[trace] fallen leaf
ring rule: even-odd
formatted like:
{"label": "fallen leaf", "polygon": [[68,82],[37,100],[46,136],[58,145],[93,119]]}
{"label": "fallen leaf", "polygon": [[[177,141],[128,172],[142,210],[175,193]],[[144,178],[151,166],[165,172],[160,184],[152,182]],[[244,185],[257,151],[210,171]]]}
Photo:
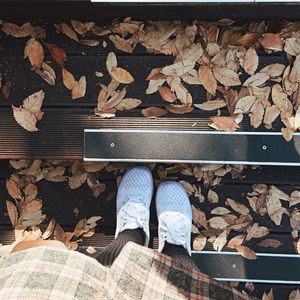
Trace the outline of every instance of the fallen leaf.
{"label": "fallen leaf", "polygon": [[268,239],[263,240],[256,245],[260,247],[271,248],[277,248],[281,246],[282,244],[281,242],[275,239],[268,238]]}
{"label": "fallen leaf", "polygon": [[275,63],[273,64],[268,65],[260,70],[260,73],[265,73],[271,77],[273,78],[281,75],[284,71],[286,67],[284,64]]}
{"label": "fallen leaf", "polygon": [[223,131],[232,132],[236,131],[239,127],[239,125],[235,122],[235,118],[232,116],[213,116],[209,118],[211,119],[213,123],[211,124],[209,124],[209,126],[217,130]]}
{"label": "fallen leaf", "polygon": [[28,110],[29,111],[34,114],[38,121],[39,120],[42,118],[41,109],[45,95],[44,91],[42,90],[39,91],[27,97],[23,102],[23,108]]}
{"label": "fallen leaf", "polygon": [[236,114],[243,113],[241,114],[249,113],[252,107],[255,102],[256,98],[255,96],[246,96],[241,98],[237,101],[234,112]]}
{"label": "fallen leaf", "polygon": [[11,81],[7,81],[2,87],[2,91],[5,98],[7,99],[9,96],[11,91],[12,83]]}
{"label": "fallen leaf", "polygon": [[112,69],[117,67],[117,60],[116,56],[114,52],[110,52],[107,57],[106,62],[106,66],[107,70],[111,76],[111,73]]}
{"label": "fallen leaf", "polygon": [[269,33],[265,33],[262,35],[263,37],[260,41],[263,47],[266,49],[278,51],[282,51],[283,49],[283,41],[279,35],[280,34]]}
{"label": "fallen leaf", "polygon": [[208,222],[211,228],[218,229],[224,229],[230,225],[221,217],[213,217],[209,219]]}
{"label": "fallen leaf", "polygon": [[271,125],[280,114],[280,110],[275,106],[277,105],[274,105],[267,107],[265,111],[264,119],[263,120],[264,124],[269,125]]}
{"label": "fallen leaf", "polygon": [[227,234],[226,230],[224,231],[219,235],[218,235],[216,239],[214,240],[213,245],[214,250],[218,251],[219,253],[226,244],[227,242]]}
{"label": "fallen leaf", "polygon": [[204,102],[200,104],[194,104],[195,107],[206,111],[209,111],[221,108],[226,106],[228,104],[222,99],[216,99],[218,100],[213,100]]}
{"label": "fallen leaf", "polygon": [[69,178],[69,180],[68,184],[70,189],[75,189],[79,187],[84,183],[86,182],[87,178],[87,173],[85,173],[79,174],[81,173],[74,175]]}
{"label": "fallen leaf", "polygon": [[44,51],[42,46],[39,42],[35,40],[34,42],[30,43],[28,50],[28,57],[30,62],[32,66],[38,68],[39,70],[42,66],[44,59]]}
{"label": "fallen leaf", "polygon": [[300,300],[300,292],[298,288],[297,290],[293,290],[290,294],[288,300]]}
{"label": "fallen leaf", "polygon": [[169,112],[177,114],[181,114],[190,113],[192,110],[193,112],[193,107],[182,105],[167,104],[165,107]]}
{"label": "fallen leaf", "polygon": [[18,214],[17,207],[12,203],[14,202],[8,201],[6,201],[6,205],[8,214],[13,227],[15,227],[17,223],[18,218]]}
{"label": "fallen leaf", "polygon": [[217,207],[210,211],[211,214],[223,216],[224,215],[229,214],[232,212],[227,209],[228,208],[222,207]]}
{"label": "fallen leaf", "polygon": [[47,64],[44,61],[41,68],[42,69],[37,69],[37,67],[34,71],[40,76],[48,83],[52,86],[56,85],[55,84],[56,76],[55,72],[52,67],[51,67]]}
{"label": "fallen leaf", "polygon": [[243,86],[260,86],[266,82],[266,81],[270,79],[270,76],[268,74],[259,72],[260,73],[257,73],[248,78],[243,84]]}
{"label": "fallen leaf", "polygon": [[86,251],[90,254],[93,254],[97,252],[97,251],[94,247],[90,246],[89,245]]}
{"label": "fallen leaf", "polygon": [[281,131],[285,140],[288,142],[289,142],[293,139],[294,131],[290,129],[286,128],[281,128]]}
{"label": "fallen leaf", "polygon": [[168,66],[164,66],[166,67],[162,68],[161,73],[166,75],[169,76],[181,76],[193,69],[196,63],[189,60],[182,60],[184,61],[180,61]]}
{"label": "fallen leaf", "polygon": [[46,240],[47,239],[52,235],[56,226],[56,220],[53,218],[52,217],[45,231],[42,236],[42,239]]}
{"label": "fallen leaf", "polygon": [[113,69],[112,67],[111,73],[112,77],[118,82],[120,83],[129,84],[135,81],[131,74],[127,71],[123,69],[118,67],[114,67]]}
{"label": "fallen leaf", "polygon": [[63,229],[59,224],[56,224],[53,234],[54,236],[54,240],[57,240],[63,242],[65,245],[66,239],[66,234]]}
{"label": "fallen leaf", "polygon": [[147,108],[142,110],[143,117],[144,116],[150,118],[156,118],[161,117],[167,114],[168,113],[167,110],[164,109],[159,107],[149,107]]}
{"label": "fallen leaf", "polygon": [[300,55],[297,55],[292,68],[289,76],[289,80],[292,82],[300,82]]}
{"label": "fallen leaf", "polygon": [[235,246],[236,250],[240,253],[240,255],[246,258],[251,260],[255,260],[257,257],[255,252],[251,249],[245,246]]}
{"label": "fallen leaf", "polygon": [[285,39],[284,51],[289,54],[293,56],[298,56],[300,53],[300,43],[299,38],[292,38],[294,37]]}
{"label": "fallen leaf", "polygon": [[205,236],[198,235],[193,241],[193,250],[198,251],[200,251],[204,249],[206,245],[207,239]]}
{"label": "fallen leaf", "polygon": [[259,238],[263,237],[269,233],[269,229],[268,228],[263,226],[259,226],[258,223],[254,223],[250,228],[248,228],[247,232],[246,241],[250,241],[253,238]]}
{"label": "fallen leaf", "polygon": [[233,249],[234,249],[239,246],[241,246],[245,239],[245,235],[238,235],[234,237],[228,242],[228,243],[227,247]]}
{"label": "fallen leaf", "polygon": [[16,107],[12,105],[13,113],[15,119],[19,125],[28,131],[33,132],[38,131],[38,129],[36,126],[37,120],[34,114],[29,111],[26,109],[19,107],[21,108]]}
{"label": "fallen leaf", "polygon": [[219,198],[216,192],[210,189],[208,192],[208,196],[207,197],[209,202],[212,203],[218,203],[219,199]]}
{"label": "fallen leaf", "polygon": [[258,67],[259,62],[259,58],[254,48],[250,47],[246,52],[245,54],[243,66],[244,70],[250,75],[254,75],[254,74]]}
{"label": "fallen leaf", "polygon": [[47,43],[45,43],[50,53],[54,60],[58,63],[61,68],[64,68],[64,63],[65,63],[67,59],[66,52],[62,48],[55,44]]}
{"label": "fallen leaf", "polygon": [[130,110],[135,108],[142,104],[142,101],[138,99],[132,98],[124,98],[119,104],[115,106],[116,109],[120,111],[126,110]]}
{"label": "fallen leaf", "polygon": [[109,37],[110,41],[112,41],[115,47],[120,50],[128,53],[132,53],[134,47],[135,46],[131,45],[130,41],[120,37],[117,35],[110,35]]}
{"label": "fallen leaf", "polygon": [[6,188],[8,193],[12,198],[17,199],[22,199],[22,195],[20,190],[19,185],[18,177],[14,176],[11,176],[6,182]]}
{"label": "fallen leaf", "polygon": [[241,84],[239,77],[237,73],[231,70],[224,67],[222,68],[218,67],[214,67],[213,72],[214,77],[222,84],[229,87],[232,86],[237,86]]}
{"label": "fallen leaf", "polygon": [[74,86],[76,81],[74,77],[67,69],[63,68],[62,69],[62,74],[63,82],[66,88],[70,90],[72,90]]}
{"label": "fallen leaf", "polygon": [[175,101],[177,98],[175,93],[170,90],[171,89],[165,86],[162,86],[158,88],[159,93],[163,100],[168,101],[166,102],[171,102],[171,103]]}
{"label": "fallen leaf", "polygon": [[86,90],[86,78],[85,76],[81,76],[80,80],[75,82],[72,88],[72,99],[74,100],[85,96]]}
{"label": "fallen leaf", "polygon": [[200,65],[198,72],[198,75],[201,82],[203,86],[210,94],[214,95],[216,94],[217,82],[210,68],[206,65]]}
{"label": "fallen leaf", "polygon": [[75,32],[69,25],[65,23],[61,23],[62,32],[71,39],[77,42],[79,42],[78,38]]}
{"label": "fallen leaf", "polygon": [[79,21],[75,20],[73,20],[72,18],[71,23],[74,29],[78,34],[83,35],[84,35],[87,31],[83,23]]}
{"label": "fallen leaf", "polygon": [[250,211],[249,211],[248,207],[243,204],[236,201],[232,199],[228,198],[227,197],[226,201],[231,208],[235,211],[242,215],[248,215]]}
{"label": "fallen leaf", "polygon": [[193,222],[198,226],[202,226],[207,229],[207,222],[206,218],[205,213],[198,209],[193,205],[192,204],[192,208]]}

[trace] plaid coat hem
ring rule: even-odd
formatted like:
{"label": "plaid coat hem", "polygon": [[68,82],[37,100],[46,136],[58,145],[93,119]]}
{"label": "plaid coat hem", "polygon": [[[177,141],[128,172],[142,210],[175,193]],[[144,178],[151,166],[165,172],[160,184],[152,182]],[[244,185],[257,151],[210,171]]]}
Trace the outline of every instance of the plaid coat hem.
{"label": "plaid coat hem", "polygon": [[169,257],[152,250],[130,242],[124,248],[121,253],[110,268],[104,267],[94,259],[80,253],[57,248],[45,247],[34,248],[12,254],[6,257],[0,258],[0,299],[6,300],[15,299],[40,299],[112,299],[140,299],[144,300],[153,299],[157,300],[190,299],[206,300],[210,299],[221,300],[234,300],[255,299],[241,293],[235,289],[224,285],[199,272],[187,269]]}

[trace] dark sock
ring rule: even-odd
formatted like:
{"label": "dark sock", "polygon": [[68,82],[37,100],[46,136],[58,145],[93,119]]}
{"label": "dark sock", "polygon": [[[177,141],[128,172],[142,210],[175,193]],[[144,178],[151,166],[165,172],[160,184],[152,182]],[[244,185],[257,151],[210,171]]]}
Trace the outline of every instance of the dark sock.
{"label": "dark sock", "polygon": [[167,255],[171,257],[171,258],[184,265],[188,268],[190,269],[194,269],[198,271],[200,271],[195,263],[184,247],[180,245],[174,245],[167,242],[165,242],[164,249],[163,247],[162,253]]}
{"label": "dark sock", "polygon": [[142,228],[138,228],[136,229],[127,229],[119,233],[118,237],[111,242],[96,258],[102,265],[107,266],[111,266],[126,244],[126,243],[130,241],[140,245],[144,245],[145,239],[145,234]]}

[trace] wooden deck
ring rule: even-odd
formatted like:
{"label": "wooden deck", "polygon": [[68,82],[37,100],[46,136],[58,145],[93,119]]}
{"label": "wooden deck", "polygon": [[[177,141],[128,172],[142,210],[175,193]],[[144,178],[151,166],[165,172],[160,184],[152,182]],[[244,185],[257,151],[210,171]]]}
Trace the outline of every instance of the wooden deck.
{"label": "wooden deck", "polygon": [[[63,18],[55,19],[53,14],[58,8],[51,4],[44,19],[50,21],[46,26],[47,34],[46,41],[57,44],[64,48],[67,54],[67,66],[75,76],[86,75],[88,84],[86,97],[78,100],[71,100],[69,91],[63,86],[59,67],[52,63],[57,75],[57,84],[52,88],[32,71],[27,60],[23,60],[23,53],[26,39],[10,38],[0,31],[0,72],[13,83],[10,97],[6,99],[0,93],[0,160],[0,212],[0,243],[9,243],[13,241],[12,229],[6,212],[5,201],[8,197],[5,186],[5,181],[12,172],[7,159],[82,159],[83,151],[83,128],[176,128],[184,130],[211,130],[208,126],[210,113],[197,110],[183,117],[169,114],[164,118],[156,120],[146,120],[141,113],[141,109],[150,106],[162,106],[163,102],[157,94],[145,95],[146,85],[145,78],[152,68],[166,65],[172,61],[173,57],[148,55],[141,47],[137,48],[134,56],[125,54],[110,46],[105,49],[81,46],[62,35],[57,35],[52,24],[61,22]],[[48,220],[53,216],[65,229],[74,228],[79,219],[97,214],[103,216],[103,220],[95,235],[82,241],[80,250],[84,251],[87,246],[91,245],[98,249],[108,244],[113,237],[115,226],[115,200],[106,201],[108,195],[116,191],[116,178],[110,173],[104,173],[101,178],[107,186],[106,190],[98,199],[94,198],[86,185],[76,190],[70,190],[65,183],[57,183],[42,181],[38,183],[39,196],[43,201]],[[106,120],[94,116],[93,109],[96,105],[100,82],[107,83],[109,78],[96,78],[94,71],[104,71],[106,56],[109,51],[114,51],[118,58],[118,64],[132,73],[137,80],[128,89],[128,96],[142,99],[143,103],[139,109],[120,113],[114,119]],[[300,188],[300,167],[273,167],[244,170],[245,177],[241,179],[233,179],[227,174],[220,184],[214,188],[220,198],[220,206],[228,196],[240,202],[245,201],[245,195],[254,183],[274,184],[284,191],[289,192]],[[38,125],[40,131],[36,133],[27,132],[17,125],[12,115],[11,104],[20,105],[27,96],[41,89],[45,90],[46,96],[42,110],[46,113]],[[264,249],[264,252],[295,253],[295,250],[288,219],[285,215],[281,226],[276,226],[269,219],[263,218],[253,219],[270,229],[269,237],[279,239],[284,245],[278,249]],[[8,20],[20,24],[32,18],[43,24],[38,13],[38,8],[33,5],[24,8],[23,17],[19,10],[14,14],[13,5],[7,3],[0,13],[11,18]],[[106,13],[112,17],[128,16],[129,10],[118,10],[107,7],[102,10],[97,18],[95,11],[87,7],[87,11],[82,12],[82,5],[75,5],[73,11],[74,17],[86,17],[89,13],[96,21],[103,22],[102,16]],[[275,299],[287,299],[290,291],[298,287],[290,285],[255,284],[253,295],[259,296],[273,288]],[[278,54],[261,59],[262,66],[275,62],[286,63],[286,59]],[[194,88],[189,88],[197,104],[202,102],[204,90],[200,87]],[[197,199],[190,199],[194,205],[209,213],[213,206],[212,204],[199,204]],[[156,237],[156,222],[154,206],[152,208],[151,226],[153,236]],[[206,7],[206,12],[218,11],[218,16],[223,16],[220,7]],[[241,130],[250,131],[249,120],[245,119],[241,126]],[[65,13],[65,21],[69,20],[71,6],[61,8]],[[260,240],[248,244],[254,251],[262,251],[256,245]],[[199,183],[176,173],[179,179],[188,180],[198,187]],[[174,20],[179,17],[179,10],[172,8]],[[186,12],[191,14],[191,18],[196,15],[196,11],[186,8]],[[290,17],[297,18],[297,13],[290,9]],[[158,244],[155,237],[151,243],[154,247]],[[75,207],[79,209],[78,215],[73,214]],[[152,15],[158,9],[151,6]],[[133,10],[134,16],[143,10]],[[270,10],[270,15],[274,17],[276,11]],[[51,60],[48,53],[44,61]],[[146,17],[145,9],[140,18]],[[239,288],[244,290],[244,284],[240,284]],[[235,12],[236,18],[243,18]],[[234,11],[232,6],[227,12]],[[258,18],[263,18],[261,12]]]}

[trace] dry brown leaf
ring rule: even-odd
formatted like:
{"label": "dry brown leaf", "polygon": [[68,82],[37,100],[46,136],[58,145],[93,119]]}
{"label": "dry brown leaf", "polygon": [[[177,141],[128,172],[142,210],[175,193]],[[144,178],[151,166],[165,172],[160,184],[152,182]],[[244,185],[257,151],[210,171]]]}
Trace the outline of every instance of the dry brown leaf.
{"label": "dry brown leaf", "polygon": [[228,227],[229,225],[223,218],[218,216],[219,217],[213,217],[208,220],[208,222],[211,228],[218,229],[224,229]]}
{"label": "dry brown leaf", "polygon": [[262,104],[258,102],[255,102],[250,111],[250,122],[251,124],[254,128],[258,128],[261,124],[263,120],[264,115],[264,111],[265,111]]}
{"label": "dry brown leaf", "polygon": [[205,236],[198,235],[193,241],[193,250],[198,251],[200,251],[204,249],[206,245],[207,239]]}
{"label": "dry brown leaf", "polygon": [[37,120],[34,114],[29,111],[26,109],[19,107],[21,108],[16,107],[12,105],[13,113],[15,119],[19,125],[28,131],[33,132],[38,131],[38,129],[36,126]]}
{"label": "dry brown leaf", "polygon": [[224,231],[219,235],[218,235],[216,239],[214,240],[213,245],[214,250],[220,252],[225,245],[226,245],[227,241],[227,232],[226,230]]}
{"label": "dry brown leaf", "polygon": [[268,65],[260,70],[260,73],[265,73],[271,77],[272,78],[280,76],[284,71],[286,67],[284,64],[275,63],[273,64]]}
{"label": "dry brown leaf", "polygon": [[193,205],[192,204],[192,209],[193,221],[198,227],[202,226],[207,229],[207,222],[206,218],[205,213],[198,209]]}
{"label": "dry brown leaf", "polygon": [[269,125],[271,125],[280,114],[280,110],[275,106],[277,105],[274,105],[267,107],[265,111],[264,119],[263,120],[264,124]]}
{"label": "dry brown leaf", "polygon": [[37,69],[37,67],[34,71],[42,78],[48,83],[52,86],[56,85],[55,84],[56,76],[55,72],[52,67],[51,67],[47,64],[44,61],[41,68],[42,69]]}
{"label": "dry brown leaf", "polygon": [[292,68],[289,76],[289,80],[292,82],[300,82],[300,55],[297,55]]}
{"label": "dry brown leaf", "polygon": [[180,61],[168,66],[165,66],[161,71],[162,74],[169,76],[181,76],[193,69],[196,63],[189,60],[182,60],[184,61]]}
{"label": "dry brown leaf", "polygon": [[[11,81],[8,81],[4,83],[2,87],[2,92],[5,98],[7,99],[9,96],[11,91],[12,83]],[[0,83],[0,87],[1,89],[1,85]]]}
{"label": "dry brown leaf", "polygon": [[238,246],[241,246],[244,241],[245,237],[245,235],[238,235],[234,237],[228,242],[228,243],[227,247],[233,249],[234,249]]}
{"label": "dry brown leaf", "polygon": [[111,73],[112,69],[117,67],[117,58],[114,52],[110,52],[107,57],[106,62],[106,66],[107,70],[111,76]]}
{"label": "dry brown leaf", "polygon": [[300,292],[298,288],[297,290],[293,290],[290,294],[288,300],[300,300]]}
{"label": "dry brown leaf", "polygon": [[300,54],[300,42],[299,38],[297,38],[291,37],[293,38],[289,38],[285,39],[284,51],[289,54],[293,56],[296,56]]}
{"label": "dry brown leaf", "polygon": [[193,112],[193,107],[182,105],[167,104],[165,107],[169,112],[177,114],[181,114],[190,113],[192,110]]}
{"label": "dry brown leaf", "polygon": [[208,196],[207,197],[209,202],[212,203],[218,203],[219,199],[219,198],[216,192],[210,189],[208,192]]}
{"label": "dry brown leaf", "polygon": [[255,260],[257,258],[256,254],[253,250],[248,247],[244,246],[235,246],[236,250],[240,253],[240,255],[246,258],[251,260]]}
{"label": "dry brown leaf", "polygon": [[97,251],[94,247],[90,246],[89,245],[86,251],[90,254],[93,254],[97,252]]}
{"label": "dry brown leaf", "polygon": [[220,99],[218,99],[216,100],[206,101],[206,102],[199,104],[194,104],[195,107],[206,111],[209,111],[221,108],[226,106],[227,104],[224,100]]}
{"label": "dry brown leaf", "polygon": [[289,142],[293,139],[294,131],[288,128],[281,128],[281,131],[284,138],[287,142]]}
{"label": "dry brown leaf", "polygon": [[263,84],[268,80],[270,79],[270,76],[268,74],[259,72],[260,73],[257,73],[248,78],[243,84],[243,86],[259,86]]}
{"label": "dry brown leaf", "polygon": [[62,32],[71,39],[77,42],[79,42],[78,38],[75,31],[67,24],[65,23],[61,23]]}
{"label": "dry brown leaf", "polygon": [[69,178],[69,180],[68,184],[70,189],[75,189],[79,187],[84,183],[86,182],[87,178],[87,173],[85,173],[79,174],[81,173],[74,175]]}
{"label": "dry brown leaf", "polygon": [[45,38],[46,36],[45,30],[38,26],[34,27],[28,22],[23,24],[24,25],[19,26],[15,24],[7,22],[4,22],[1,27],[2,30],[8,35],[10,35],[17,38],[21,38],[26,37],[30,35],[33,37],[38,38]]}
{"label": "dry brown leaf", "polygon": [[206,65],[202,65],[199,67],[198,74],[199,78],[203,86],[210,94],[214,95],[216,94],[217,82],[210,68]]}
{"label": "dry brown leaf", "polygon": [[171,103],[175,101],[177,98],[175,93],[170,90],[171,89],[165,86],[162,86],[158,88],[159,93],[163,100],[168,101],[166,102],[171,102]]}
{"label": "dry brown leaf", "polygon": [[34,114],[38,121],[39,120],[40,120],[43,114],[40,112],[42,106],[45,95],[44,91],[42,90],[39,91],[27,97],[23,102],[23,108],[28,110],[29,111]]}
{"label": "dry brown leaf", "polygon": [[226,208],[224,207],[217,207],[213,209],[213,211],[212,209],[210,213],[214,215],[218,215],[221,216],[232,213]]}
{"label": "dry brown leaf", "polygon": [[213,72],[215,78],[222,84],[229,87],[232,86],[237,86],[241,84],[239,77],[237,73],[231,70],[224,67],[214,67]]}
{"label": "dry brown leaf", "polygon": [[53,234],[54,236],[54,240],[58,240],[64,243],[65,245],[66,239],[66,234],[63,229],[59,224],[56,224]]}
{"label": "dry brown leaf", "polygon": [[80,80],[75,82],[72,89],[72,99],[74,100],[85,96],[86,90],[86,78],[85,76],[81,76]]}
{"label": "dry brown leaf", "polygon": [[116,48],[120,50],[128,53],[132,53],[134,47],[135,46],[131,45],[130,40],[127,40],[116,35],[110,35],[109,38],[113,43]]}
{"label": "dry brown leaf", "polygon": [[269,233],[269,232],[268,228],[263,226],[259,226],[258,223],[254,223],[250,228],[248,228],[247,232],[246,241],[250,241],[253,238],[259,238],[263,237]]}
{"label": "dry brown leaf", "polygon": [[72,18],[71,23],[74,29],[78,34],[83,35],[87,32],[87,30],[83,23],[79,21],[75,20],[73,20]]}
{"label": "dry brown leaf", "polygon": [[12,198],[17,199],[22,199],[22,195],[19,186],[19,182],[18,177],[17,177],[13,175],[6,181],[6,188],[8,193]]}
{"label": "dry brown leaf", "polygon": [[35,197],[36,199],[36,197],[38,193],[37,186],[31,183],[29,183],[25,188],[24,190],[26,198],[25,201],[27,202],[32,201]]}
{"label": "dry brown leaf", "polygon": [[126,98],[122,100],[121,101],[117,106],[116,104],[115,108],[120,111],[126,110],[130,110],[135,108],[142,104],[142,101],[140,99],[130,98]]}
{"label": "dry brown leaf", "polygon": [[28,57],[30,62],[32,66],[38,68],[39,70],[42,66],[44,59],[44,51],[42,45],[37,41],[33,41],[35,42],[30,43],[28,50]]}
{"label": "dry brown leaf", "polygon": [[65,63],[67,59],[66,52],[62,48],[55,44],[49,43],[45,43],[50,53],[54,60],[58,63],[61,68],[64,68],[64,63]]}
{"label": "dry brown leaf", "polygon": [[42,236],[42,239],[46,240],[47,239],[52,235],[56,226],[56,220],[53,218],[52,218],[49,223],[45,231]]}
{"label": "dry brown leaf", "polygon": [[260,247],[271,248],[277,248],[281,246],[282,244],[281,242],[275,239],[268,238],[268,239],[263,240],[256,245]]}
{"label": "dry brown leaf", "polygon": [[111,71],[111,75],[117,82],[125,84],[129,84],[135,81],[131,74],[127,71],[123,69],[118,67],[113,67]]}
{"label": "dry brown leaf", "polygon": [[236,201],[232,199],[228,198],[227,197],[226,201],[231,208],[235,211],[242,215],[247,215],[249,214],[249,210],[248,207],[243,204]]}
{"label": "dry brown leaf", "polygon": [[17,223],[18,217],[18,212],[17,207],[13,204],[14,203],[10,201],[6,201],[6,205],[8,214],[9,217],[13,227],[15,227]]}
{"label": "dry brown leaf", "polygon": [[236,131],[239,127],[239,125],[235,122],[235,118],[232,116],[213,116],[209,118],[211,119],[213,123],[211,124],[209,124],[209,126],[217,130],[223,131],[232,132]]}
{"label": "dry brown leaf", "polygon": [[149,107],[147,108],[142,110],[143,117],[144,116],[150,118],[156,118],[161,117],[167,114],[167,110],[164,109],[159,107]]}
{"label": "dry brown leaf", "polygon": [[76,81],[74,77],[67,69],[63,68],[62,69],[62,74],[63,82],[66,88],[70,90],[72,90],[74,86]]}
{"label": "dry brown leaf", "polygon": [[255,102],[256,98],[255,96],[246,96],[241,98],[237,101],[234,112],[236,114],[243,113],[241,114],[249,113],[252,107]]}
{"label": "dry brown leaf", "polygon": [[260,41],[263,47],[266,49],[277,51],[282,51],[283,49],[283,41],[279,34],[269,33],[265,33],[262,35],[263,37]]}
{"label": "dry brown leaf", "polygon": [[243,65],[244,70],[250,75],[254,75],[254,74],[257,69],[259,62],[259,58],[254,48],[250,47],[246,52],[245,55]]}

